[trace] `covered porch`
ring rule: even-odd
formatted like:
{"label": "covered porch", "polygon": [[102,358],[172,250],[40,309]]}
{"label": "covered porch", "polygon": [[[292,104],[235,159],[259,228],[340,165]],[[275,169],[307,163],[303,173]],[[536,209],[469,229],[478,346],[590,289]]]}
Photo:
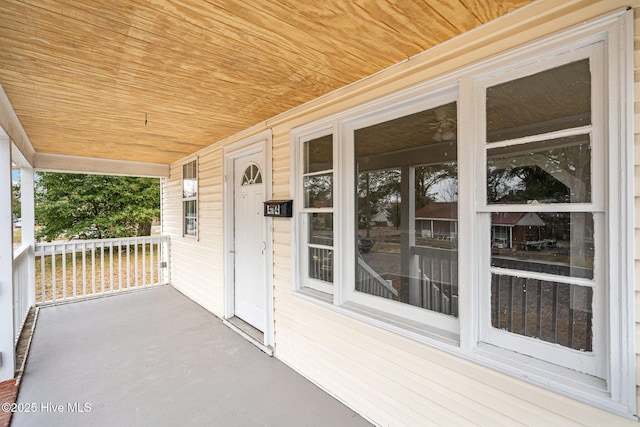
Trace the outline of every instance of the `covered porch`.
{"label": "covered porch", "polygon": [[39,312],[31,347],[17,402],[18,408],[29,408],[14,414],[11,426],[74,425],[110,426],[119,425],[322,426],[366,426],[368,422],[277,359],[268,356],[226,326],[217,318],[170,286],[161,286],[100,299],[42,307]]}

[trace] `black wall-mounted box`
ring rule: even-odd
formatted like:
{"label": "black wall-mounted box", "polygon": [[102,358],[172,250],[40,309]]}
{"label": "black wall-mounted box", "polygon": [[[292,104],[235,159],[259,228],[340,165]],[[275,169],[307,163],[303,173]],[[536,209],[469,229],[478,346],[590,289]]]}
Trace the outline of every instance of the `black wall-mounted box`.
{"label": "black wall-mounted box", "polygon": [[292,217],[293,209],[293,200],[272,200],[264,202],[264,217]]}

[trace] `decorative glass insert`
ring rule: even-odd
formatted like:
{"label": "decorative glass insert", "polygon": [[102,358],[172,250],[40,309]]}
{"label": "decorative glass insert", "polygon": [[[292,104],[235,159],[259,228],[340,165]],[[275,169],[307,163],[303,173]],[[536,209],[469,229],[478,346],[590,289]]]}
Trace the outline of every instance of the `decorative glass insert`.
{"label": "decorative glass insert", "polygon": [[245,170],[241,182],[241,186],[258,184],[262,184],[262,175],[259,167],[255,164],[250,164]]}
{"label": "decorative glass insert", "polygon": [[356,130],[354,134],[357,177],[356,197],[357,241],[356,261],[356,291],[454,316],[458,314],[457,151],[457,103],[450,103],[430,109]]}
{"label": "decorative glass insert", "polygon": [[570,128],[585,126],[591,124],[591,76],[589,60],[584,59],[487,88],[486,97],[486,109],[487,121],[486,136],[488,143],[519,138]]}

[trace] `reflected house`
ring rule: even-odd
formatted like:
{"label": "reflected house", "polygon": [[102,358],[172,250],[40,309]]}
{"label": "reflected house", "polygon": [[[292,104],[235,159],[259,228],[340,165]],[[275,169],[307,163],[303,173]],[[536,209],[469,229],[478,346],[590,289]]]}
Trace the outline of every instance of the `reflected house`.
{"label": "reflected house", "polygon": [[389,212],[388,208],[384,208],[380,211],[371,218],[371,225],[375,227],[392,227],[393,223],[389,219]]}
{"label": "reflected house", "polygon": [[[491,244],[493,248],[506,249],[526,249],[527,244],[534,244],[547,238],[544,221],[537,213],[529,212],[493,212],[491,223]],[[442,240],[457,240],[458,229],[457,202],[434,202],[426,205],[417,210],[415,215],[416,225],[416,234],[424,238],[430,238]]]}
{"label": "reflected house", "polygon": [[492,214],[491,239],[492,248],[507,248],[526,249],[528,244],[539,242],[546,238],[545,231],[545,223],[537,213],[530,212],[526,213],[522,212],[495,212]]}
{"label": "reflected house", "polygon": [[457,202],[434,202],[426,205],[418,209],[415,214],[416,228],[416,234],[424,238],[430,238],[446,240],[457,240],[458,228],[458,215]]}

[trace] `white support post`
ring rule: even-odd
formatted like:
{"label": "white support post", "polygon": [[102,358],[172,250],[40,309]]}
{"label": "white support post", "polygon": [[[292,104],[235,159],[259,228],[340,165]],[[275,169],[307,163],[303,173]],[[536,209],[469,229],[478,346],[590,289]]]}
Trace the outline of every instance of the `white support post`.
{"label": "white support post", "polygon": [[12,190],[12,176],[11,143],[7,135],[1,134],[0,139],[0,382],[13,379],[15,374],[14,314],[13,299],[13,237],[12,204],[11,198]]}
{"label": "white support post", "polygon": [[28,258],[28,277],[29,289],[28,300],[30,308],[34,306],[36,302],[35,263],[35,214],[34,210],[35,202],[34,175],[34,170],[30,167],[21,167],[21,207],[22,229],[22,243],[30,245],[30,250]]}

